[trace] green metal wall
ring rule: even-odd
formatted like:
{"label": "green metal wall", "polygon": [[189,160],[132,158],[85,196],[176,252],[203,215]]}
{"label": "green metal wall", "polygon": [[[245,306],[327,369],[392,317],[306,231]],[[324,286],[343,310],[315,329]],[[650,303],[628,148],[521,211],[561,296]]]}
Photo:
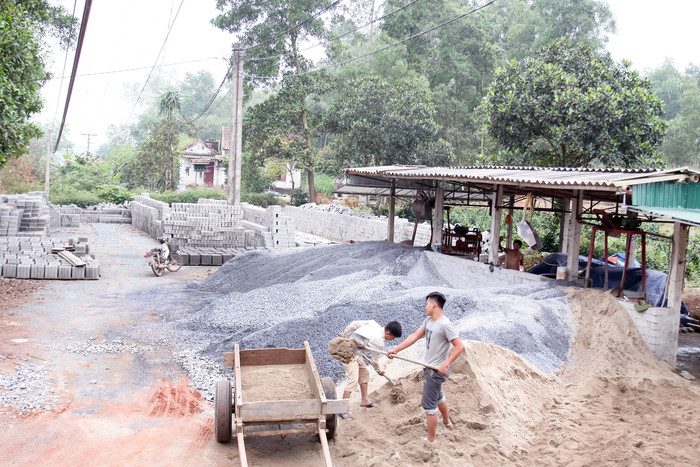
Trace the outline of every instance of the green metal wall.
{"label": "green metal wall", "polygon": [[688,183],[678,183],[677,182],[658,182],[646,184],[634,185],[632,188],[632,204],[636,206],[664,207],[669,208],[696,209],[700,209],[700,183],[686,182]]}

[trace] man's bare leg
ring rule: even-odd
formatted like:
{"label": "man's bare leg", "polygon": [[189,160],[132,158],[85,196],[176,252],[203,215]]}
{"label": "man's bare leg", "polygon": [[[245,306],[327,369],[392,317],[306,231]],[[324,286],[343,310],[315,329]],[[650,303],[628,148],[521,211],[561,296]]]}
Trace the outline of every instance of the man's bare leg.
{"label": "man's bare leg", "polygon": [[361,383],[360,385],[361,399],[361,405],[366,406],[370,405],[371,402],[369,401],[368,396],[368,383]]}
{"label": "man's bare leg", "polygon": [[449,410],[448,405],[446,400],[444,403],[438,404],[438,408],[442,416],[443,423],[446,425],[449,425],[451,421],[450,422],[449,414]]}
{"label": "man's bare leg", "polygon": [[433,443],[436,439],[436,434],[438,419],[438,414],[427,414],[427,423],[428,431],[427,440]]}

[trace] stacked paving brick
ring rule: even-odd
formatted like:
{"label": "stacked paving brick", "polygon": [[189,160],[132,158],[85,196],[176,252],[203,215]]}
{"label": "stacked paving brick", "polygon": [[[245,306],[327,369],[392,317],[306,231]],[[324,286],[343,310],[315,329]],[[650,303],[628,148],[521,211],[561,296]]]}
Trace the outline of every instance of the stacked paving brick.
{"label": "stacked paving brick", "polygon": [[131,210],[128,205],[103,204],[81,208],[74,205],[66,206],[52,206],[51,213],[51,227],[78,227],[82,224],[93,223],[106,223],[131,224]]}
{"label": "stacked paving brick", "polygon": [[16,235],[29,236],[43,236],[47,235],[50,219],[50,213],[48,200],[43,192],[31,192],[27,194],[17,195],[0,195],[0,236],[12,236]]}
{"label": "stacked paving brick", "polygon": [[[292,220],[297,230],[332,240],[344,242],[355,241],[383,241],[387,239],[388,233],[388,219],[384,217],[378,217],[364,213],[355,213],[351,208],[335,205],[318,205],[310,203],[299,207],[287,205],[283,212],[285,216]],[[394,241],[399,242],[411,239],[413,235],[414,223],[396,216],[394,228]],[[431,235],[430,224],[422,223],[418,225],[414,245],[428,245]]]}
{"label": "stacked paving brick", "polygon": [[173,203],[169,217],[163,220],[163,234],[182,247],[189,246],[220,248],[242,248],[246,246],[245,230],[242,224],[243,218],[243,213],[240,207],[221,203],[211,204]]}
{"label": "stacked paving brick", "polygon": [[[69,239],[63,239],[44,237],[2,237],[0,241],[0,276],[8,278],[33,279],[95,280],[99,279],[100,271],[100,266],[93,256],[89,255],[89,246],[87,238]],[[69,261],[52,252],[52,249],[67,247],[84,264],[79,266],[74,265]]]}
{"label": "stacked paving brick", "polygon": [[131,216],[133,225],[151,236],[155,238],[163,236],[163,219],[170,217],[170,206],[166,203],[150,198],[147,193],[136,197],[131,203]]}
{"label": "stacked paving brick", "polygon": [[280,206],[269,206],[266,212],[266,222],[269,227],[271,233],[273,245],[274,248],[288,248],[296,246],[295,233],[295,229],[293,220],[286,216],[283,212]]}

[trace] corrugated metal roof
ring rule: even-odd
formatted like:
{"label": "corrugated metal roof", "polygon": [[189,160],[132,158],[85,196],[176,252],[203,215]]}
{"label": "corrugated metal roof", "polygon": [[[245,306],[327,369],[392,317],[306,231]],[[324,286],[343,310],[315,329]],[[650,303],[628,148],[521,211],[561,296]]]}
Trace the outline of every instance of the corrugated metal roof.
{"label": "corrugated metal roof", "polygon": [[700,210],[694,209],[688,209],[668,208],[644,206],[628,206],[628,210],[636,211],[653,217],[666,219],[676,221],[696,227],[700,227]]}
{"label": "corrugated metal roof", "polygon": [[[378,187],[350,185],[344,185],[332,191],[338,194],[354,195],[373,196],[389,196],[391,191],[390,187]],[[458,191],[456,192],[448,192],[444,194],[447,201],[455,200],[462,201],[487,201],[491,199],[482,193],[470,193]],[[395,188],[395,196],[399,197],[416,198],[418,189]]]}
{"label": "corrugated metal roof", "polygon": [[437,180],[469,181],[477,183],[508,184],[521,184],[547,187],[564,186],[568,188],[591,188],[602,189],[606,191],[618,191],[619,189],[613,182],[618,179],[622,179],[633,174],[651,174],[659,172],[655,169],[593,169],[571,168],[483,166],[475,167],[432,167],[413,165],[396,165],[390,166],[351,168],[345,169],[346,173],[378,176],[386,178],[430,179]]}

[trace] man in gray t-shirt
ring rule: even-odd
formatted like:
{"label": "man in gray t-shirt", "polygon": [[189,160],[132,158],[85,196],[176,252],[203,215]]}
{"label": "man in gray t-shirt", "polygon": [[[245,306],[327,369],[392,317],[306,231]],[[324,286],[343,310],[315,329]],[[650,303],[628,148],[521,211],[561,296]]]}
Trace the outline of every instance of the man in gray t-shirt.
{"label": "man in gray t-shirt", "polygon": [[[389,358],[413,344],[422,337],[426,337],[426,346],[425,363],[439,367],[438,371],[426,368],[424,370],[424,383],[421,404],[427,415],[428,434],[425,440],[429,442],[435,442],[438,419],[438,412],[442,415],[443,422],[446,427],[451,429],[453,425],[449,417],[449,411],[446,399],[441,389],[442,383],[447,380],[449,373],[449,367],[456,359],[463,350],[463,345],[454,327],[450,321],[444,314],[443,309],[446,299],[440,292],[433,292],[426,297],[426,318],[421,327],[388,353]],[[453,346],[451,351],[449,345]]]}

